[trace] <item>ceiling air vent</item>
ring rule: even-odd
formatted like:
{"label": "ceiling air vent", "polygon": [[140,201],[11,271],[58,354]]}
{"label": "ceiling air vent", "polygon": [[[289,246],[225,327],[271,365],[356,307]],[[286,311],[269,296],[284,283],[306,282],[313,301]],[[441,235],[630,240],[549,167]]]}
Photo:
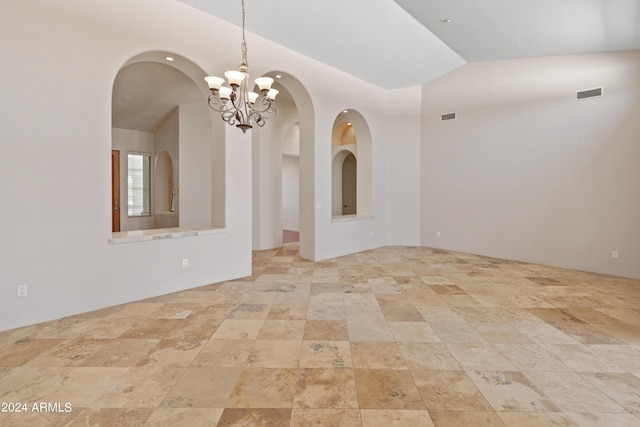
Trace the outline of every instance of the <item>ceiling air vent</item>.
{"label": "ceiling air vent", "polygon": [[598,87],[598,88],[589,89],[577,91],[576,93],[576,97],[578,100],[590,98],[594,97],[598,97],[602,96],[602,87]]}
{"label": "ceiling air vent", "polygon": [[442,115],[441,118],[443,121],[447,120],[451,120],[456,119],[456,113],[447,113]]}

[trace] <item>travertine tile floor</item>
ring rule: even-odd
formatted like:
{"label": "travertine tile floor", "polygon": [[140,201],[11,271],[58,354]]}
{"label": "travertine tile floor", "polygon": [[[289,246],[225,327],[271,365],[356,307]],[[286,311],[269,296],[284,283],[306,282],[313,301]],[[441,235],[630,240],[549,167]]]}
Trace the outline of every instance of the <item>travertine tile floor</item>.
{"label": "travertine tile floor", "polygon": [[[486,426],[640,426],[640,281],[423,248],[384,248],[316,263],[299,259],[295,243],[282,249],[254,253],[254,276],[132,303],[0,334],[0,400],[7,411],[24,402],[28,412],[0,413],[1,426],[136,426]],[[32,404],[47,403],[49,411],[36,412]]]}

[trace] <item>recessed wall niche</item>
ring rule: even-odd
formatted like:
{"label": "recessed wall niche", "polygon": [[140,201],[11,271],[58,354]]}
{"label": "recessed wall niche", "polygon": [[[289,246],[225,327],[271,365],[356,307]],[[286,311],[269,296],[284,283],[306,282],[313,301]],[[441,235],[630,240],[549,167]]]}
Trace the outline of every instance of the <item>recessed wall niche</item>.
{"label": "recessed wall niche", "polygon": [[[114,80],[112,96],[112,149],[120,152],[121,163],[126,160],[127,152],[134,151],[152,153],[151,202],[150,216],[130,218],[125,211],[119,211],[121,231],[187,227],[224,228],[225,185],[224,126],[212,113],[207,105],[208,88],[203,79],[206,73],[190,61],[174,53],[160,52],[150,52],[135,57],[123,65]],[[120,167],[120,188],[126,189],[127,176],[126,168]],[[119,195],[122,206],[126,206],[127,196],[126,191]],[[165,58],[169,56],[175,59],[170,62]]]}
{"label": "recessed wall niche", "polygon": [[352,109],[347,109],[338,114],[334,122],[332,134],[332,217],[359,216],[372,216],[372,169],[372,147],[370,130],[363,116],[358,112]]}

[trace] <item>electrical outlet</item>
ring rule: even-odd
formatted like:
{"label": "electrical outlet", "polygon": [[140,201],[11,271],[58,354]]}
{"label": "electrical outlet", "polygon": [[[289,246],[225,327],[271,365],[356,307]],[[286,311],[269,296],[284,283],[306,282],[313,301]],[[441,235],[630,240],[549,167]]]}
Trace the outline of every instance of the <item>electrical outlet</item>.
{"label": "electrical outlet", "polygon": [[189,265],[189,260],[185,258],[186,259],[182,259],[182,266],[183,268],[187,268]]}
{"label": "electrical outlet", "polygon": [[612,252],[612,258],[616,258],[615,259],[619,258],[619,251],[615,250],[613,251]]}
{"label": "electrical outlet", "polygon": [[17,297],[26,297],[27,295],[27,285],[25,284],[21,285],[18,285],[17,288]]}

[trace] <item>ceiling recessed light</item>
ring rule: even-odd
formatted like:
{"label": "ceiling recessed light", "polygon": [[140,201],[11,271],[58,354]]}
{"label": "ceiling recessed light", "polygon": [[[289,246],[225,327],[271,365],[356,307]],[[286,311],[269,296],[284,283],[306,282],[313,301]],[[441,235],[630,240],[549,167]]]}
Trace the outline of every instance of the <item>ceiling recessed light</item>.
{"label": "ceiling recessed light", "polygon": [[445,23],[451,23],[452,21],[451,19],[447,18],[445,19],[443,19],[442,22]]}
{"label": "ceiling recessed light", "polygon": [[169,56],[165,57],[166,60],[170,62],[173,62],[174,60],[174,58]]}

